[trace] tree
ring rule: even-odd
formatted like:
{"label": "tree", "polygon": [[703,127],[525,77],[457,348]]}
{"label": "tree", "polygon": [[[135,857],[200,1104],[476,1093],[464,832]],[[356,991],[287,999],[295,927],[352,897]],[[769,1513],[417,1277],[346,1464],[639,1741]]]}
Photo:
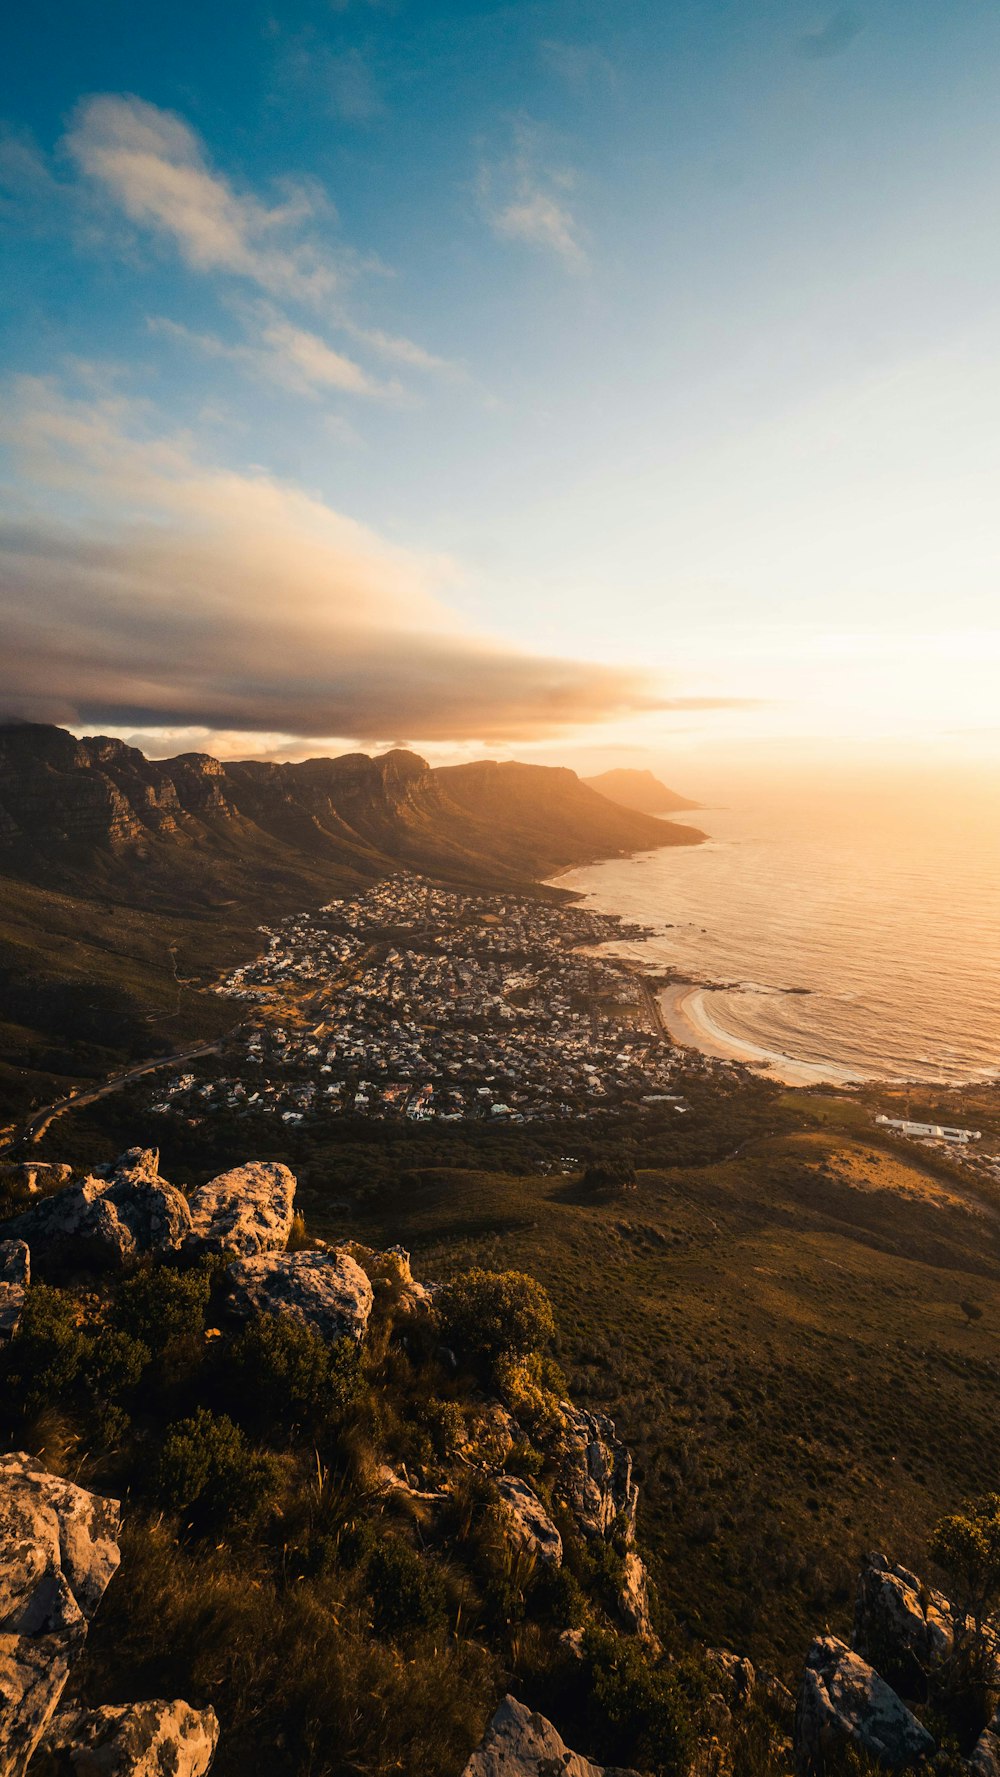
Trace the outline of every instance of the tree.
{"label": "tree", "polygon": [[983,1308],[970,1298],[966,1298],[961,1301],[960,1306],[966,1318],[967,1326],[978,1321],[983,1317]]}
{"label": "tree", "polygon": [[545,1348],[555,1336],[555,1323],[550,1301],[542,1285],[529,1275],[515,1271],[491,1272],[477,1268],[464,1273],[440,1292],[437,1301],[445,1336],[470,1358],[492,1364],[504,1357],[522,1358]]}
{"label": "tree", "polygon": [[1000,1602],[1000,1493],[992,1493],[964,1506],[962,1511],[942,1518],[935,1527],[931,1541],[931,1554],[949,1576],[963,1612],[973,1620],[977,1647],[982,1648],[984,1624]]}

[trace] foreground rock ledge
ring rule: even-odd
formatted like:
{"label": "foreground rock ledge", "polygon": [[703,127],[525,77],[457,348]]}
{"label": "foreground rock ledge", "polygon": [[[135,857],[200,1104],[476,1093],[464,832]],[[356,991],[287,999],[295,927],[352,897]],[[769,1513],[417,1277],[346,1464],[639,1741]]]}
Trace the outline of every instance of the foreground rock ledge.
{"label": "foreground rock ledge", "polygon": [[849,1747],[893,1770],[914,1765],[934,1751],[934,1743],[927,1731],[880,1675],[839,1639],[828,1636],[815,1640],[808,1654],[795,1720],[795,1755],[799,1770],[805,1774],[822,1773],[831,1757]]}
{"label": "foreground rock ledge", "polygon": [[542,1716],[530,1711],[508,1694],[498,1707],[479,1745],[464,1768],[462,1777],[542,1777],[551,1772],[563,1777],[635,1777],[634,1773],[597,1765],[568,1749],[553,1725]]}
{"label": "foreground rock ledge", "polygon": [[373,1304],[373,1288],[365,1272],[344,1250],[310,1251],[274,1256],[263,1254],[239,1260],[228,1268],[232,1310],[244,1319],[262,1313],[289,1317],[331,1341],[347,1337],[359,1343],[367,1327]]}
{"label": "foreground rock ledge", "polygon": [[181,1700],[170,1702],[157,1700],[128,1705],[67,1712],[56,1717],[43,1738],[41,1748],[59,1770],[78,1777],[203,1777],[212,1764],[219,1736],[219,1724],[213,1709],[195,1710]]}

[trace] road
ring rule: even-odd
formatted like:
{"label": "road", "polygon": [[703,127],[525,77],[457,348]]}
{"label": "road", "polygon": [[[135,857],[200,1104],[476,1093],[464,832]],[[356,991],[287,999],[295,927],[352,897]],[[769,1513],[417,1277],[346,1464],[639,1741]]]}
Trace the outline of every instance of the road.
{"label": "road", "polygon": [[224,1039],[220,1038],[170,1055],[136,1065],[94,1088],[74,1093],[34,1112],[29,1120],[0,1147],[0,1155],[9,1154],[21,1145],[30,1146],[42,1136],[54,1120],[69,1110],[88,1105],[120,1089],[132,1081],[157,1070],[178,1065],[205,1055],[219,1053]]}

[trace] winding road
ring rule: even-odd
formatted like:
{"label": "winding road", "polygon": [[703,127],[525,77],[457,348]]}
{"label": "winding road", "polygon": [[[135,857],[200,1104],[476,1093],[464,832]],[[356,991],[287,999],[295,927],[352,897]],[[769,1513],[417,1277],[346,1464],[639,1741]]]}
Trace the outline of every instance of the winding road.
{"label": "winding road", "polygon": [[29,1120],[0,1145],[0,1156],[9,1154],[20,1146],[30,1146],[42,1136],[54,1120],[69,1110],[88,1105],[120,1089],[132,1081],[157,1070],[178,1065],[205,1055],[219,1053],[225,1038],[218,1038],[213,1041],[188,1048],[182,1051],[139,1064],[104,1082],[100,1086],[75,1092],[34,1112]]}

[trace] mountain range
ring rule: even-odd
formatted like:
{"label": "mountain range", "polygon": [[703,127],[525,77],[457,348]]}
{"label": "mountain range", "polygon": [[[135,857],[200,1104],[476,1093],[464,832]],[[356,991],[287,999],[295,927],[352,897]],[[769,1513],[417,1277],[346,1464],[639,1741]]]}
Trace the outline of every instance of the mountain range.
{"label": "mountain range", "polygon": [[606,798],[634,811],[654,815],[694,810],[699,804],[680,795],[662,783],[650,770],[618,768],[582,780],[586,785]]}

